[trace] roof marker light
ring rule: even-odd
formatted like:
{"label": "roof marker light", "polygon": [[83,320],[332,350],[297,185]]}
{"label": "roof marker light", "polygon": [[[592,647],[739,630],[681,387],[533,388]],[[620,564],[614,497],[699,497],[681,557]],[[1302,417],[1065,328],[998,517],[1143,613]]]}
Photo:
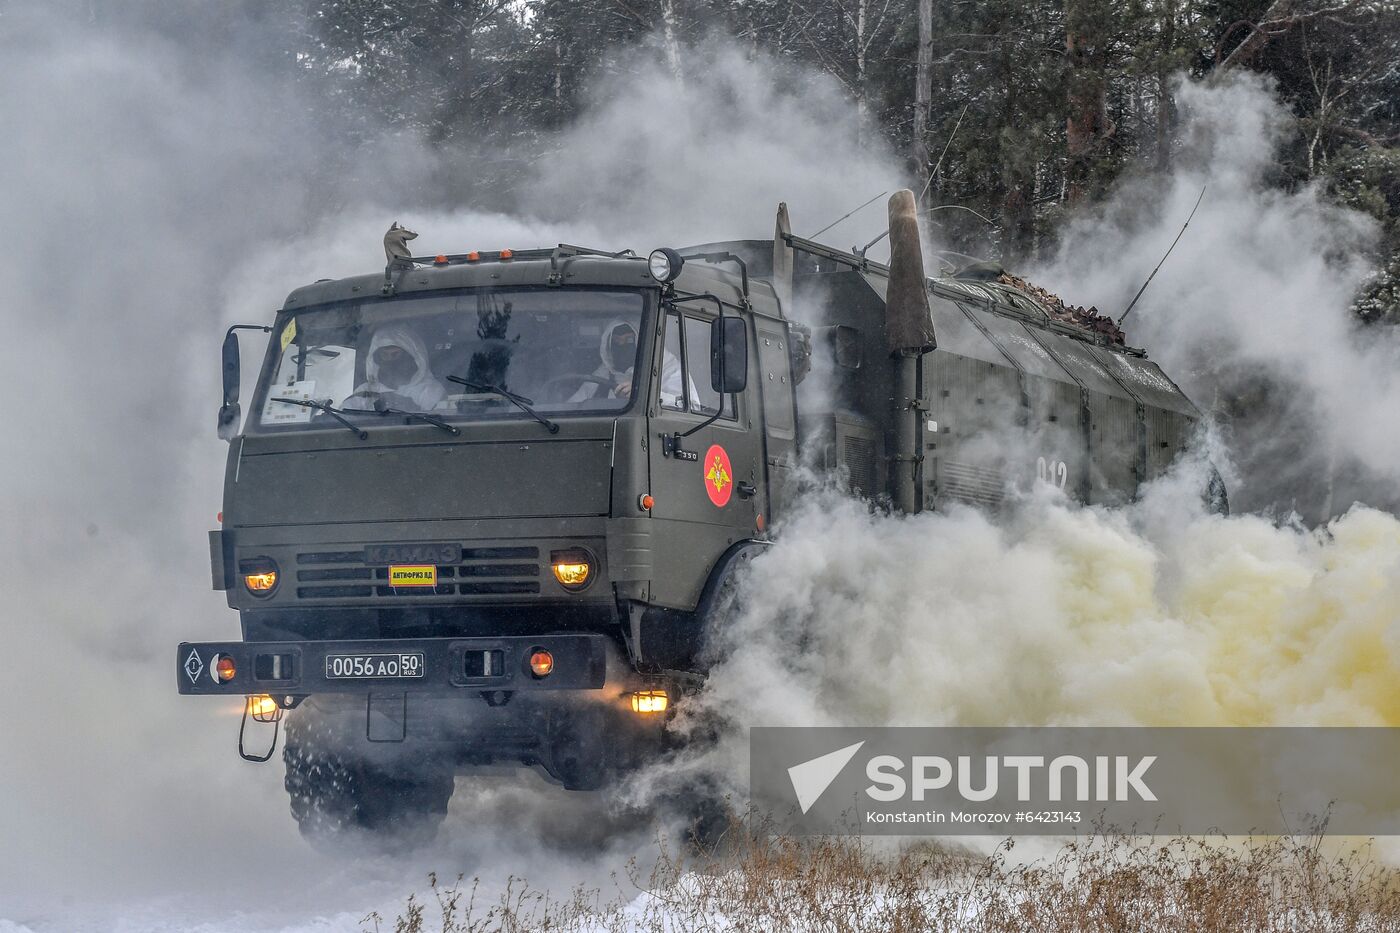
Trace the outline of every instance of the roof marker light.
{"label": "roof marker light", "polygon": [[449,260],[445,254],[438,254],[434,260],[434,265],[447,265]]}
{"label": "roof marker light", "polygon": [[508,248],[500,250],[499,257],[502,260],[510,260],[513,256],[513,251]]}

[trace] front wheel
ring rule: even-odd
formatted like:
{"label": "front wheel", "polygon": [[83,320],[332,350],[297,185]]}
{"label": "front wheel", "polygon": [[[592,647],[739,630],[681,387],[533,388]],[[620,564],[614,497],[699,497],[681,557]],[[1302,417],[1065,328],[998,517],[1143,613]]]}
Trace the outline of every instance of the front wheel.
{"label": "front wheel", "polygon": [[316,848],[327,853],[342,852],[346,842],[357,842],[382,851],[403,852],[431,843],[444,819],[453,789],[453,769],[429,755],[374,755],[351,744],[334,719],[307,703],[288,717],[284,750],[285,782],[291,812],[302,835]]}

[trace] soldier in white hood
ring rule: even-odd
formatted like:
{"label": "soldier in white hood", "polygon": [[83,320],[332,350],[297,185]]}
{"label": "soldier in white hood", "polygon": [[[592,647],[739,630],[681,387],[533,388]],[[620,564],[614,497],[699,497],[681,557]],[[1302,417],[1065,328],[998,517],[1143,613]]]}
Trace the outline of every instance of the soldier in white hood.
{"label": "soldier in white hood", "polygon": [[445,387],[431,374],[427,348],[421,338],[408,327],[401,325],[391,325],[379,329],[372,338],[365,368],[366,379],[341,407],[352,410],[374,410],[374,400],[382,397],[388,406],[405,410],[424,412],[432,410],[446,395]]}
{"label": "soldier in white hood", "polygon": [[[585,382],[568,401],[579,402],[594,398],[629,399],[632,391],[633,377],[637,354],[637,330],[632,323],[619,319],[611,322],[603,330],[600,340],[600,365],[592,374],[597,381]],[[679,359],[667,351],[663,361],[661,395],[664,403],[675,406],[680,403],[682,388],[682,367]]]}

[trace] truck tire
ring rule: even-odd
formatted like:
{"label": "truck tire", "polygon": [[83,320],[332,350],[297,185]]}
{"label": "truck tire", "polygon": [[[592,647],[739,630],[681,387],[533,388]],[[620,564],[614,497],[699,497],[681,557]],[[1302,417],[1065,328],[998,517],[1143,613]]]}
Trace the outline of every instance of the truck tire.
{"label": "truck tire", "polygon": [[284,750],[285,782],[291,812],[303,837],[314,847],[329,854],[343,854],[347,842],[383,852],[402,853],[432,842],[444,818],[453,790],[453,768],[416,748],[413,755],[386,755],[359,736],[358,746],[348,740],[345,718],[326,713],[308,702],[288,716]]}
{"label": "truck tire", "polygon": [[699,670],[704,673],[720,661],[727,648],[726,630],[729,623],[742,612],[741,580],[751,561],[769,546],[765,541],[741,541],[730,548],[718,561],[703,590],[695,612],[700,632]]}

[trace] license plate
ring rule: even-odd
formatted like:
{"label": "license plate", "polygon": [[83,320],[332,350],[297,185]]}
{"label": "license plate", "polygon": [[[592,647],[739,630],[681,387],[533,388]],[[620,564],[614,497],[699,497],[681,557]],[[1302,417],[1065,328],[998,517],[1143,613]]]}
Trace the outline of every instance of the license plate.
{"label": "license plate", "polygon": [[420,653],[404,654],[336,654],[326,656],[326,679],[410,678],[424,677],[424,655]]}

